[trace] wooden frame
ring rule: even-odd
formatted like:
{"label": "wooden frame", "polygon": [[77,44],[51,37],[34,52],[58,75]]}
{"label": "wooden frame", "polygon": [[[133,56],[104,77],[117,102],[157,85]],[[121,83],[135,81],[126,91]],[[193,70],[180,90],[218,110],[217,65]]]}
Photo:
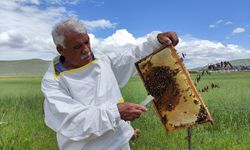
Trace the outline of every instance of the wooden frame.
{"label": "wooden frame", "polygon": [[212,118],[199,93],[193,83],[191,79],[190,75],[188,71],[185,67],[175,48],[171,46],[164,46],[159,49],[135,63],[138,72],[141,78],[148,93],[154,97],[153,104],[157,114],[166,130],[171,131],[177,130],[183,128],[187,128],[199,124],[207,122],[213,123]]}

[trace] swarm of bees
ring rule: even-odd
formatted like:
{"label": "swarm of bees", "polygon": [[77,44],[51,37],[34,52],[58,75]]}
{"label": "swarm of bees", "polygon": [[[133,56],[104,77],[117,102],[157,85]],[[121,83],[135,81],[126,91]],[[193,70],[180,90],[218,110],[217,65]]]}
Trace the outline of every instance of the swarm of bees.
{"label": "swarm of bees", "polygon": [[[157,107],[162,107],[162,110],[166,110],[170,111],[178,104],[180,95],[180,91],[178,88],[175,77],[179,72],[179,69],[176,69],[172,70],[167,66],[159,66],[155,67],[152,67],[146,76],[146,73],[144,79],[144,84],[146,88],[149,93],[150,94],[156,98],[157,104],[156,102]],[[171,98],[166,98],[167,95],[171,95]],[[173,94],[168,94],[171,93]]]}
{"label": "swarm of bees", "polygon": [[159,66],[157,67],[153,67],[151,68],[151,72],[144,78],[145,86],[149,93],[150,94],[155,97],[161,97],[163,94],[167,89],[170,85],[176,85],[174,77],[179,72],[178,68],[177,70],[171,70],[169,67],[165,66]]}
{"label": "swarm of bees", "polygon": [[[197,86],[197,85],[201,80],[202,77],[207,74],[207,75],[211,75],[211,71],[216,71],[221,69],[225,69],[229,67],[232,68],[233,68],[232,64],[228,61],[221,61],[220,63],[212,64],[208,65],[207,68],[208,69],[204,69],[199,73],[197,75],[194,82],[194,85]],[[212,83],[209,85],[207,85],[203,87],[198,91],[201,92],[208,92],[210,87],[212,89],[215,88],[220,88],[220,87],[219,83]]]}
{"label": "swarm of bees", "polygon": [[206,110],[202,105],[201,107],[198,114],[196,122],[199,123],[207,119],[208,115],[207,111]]}

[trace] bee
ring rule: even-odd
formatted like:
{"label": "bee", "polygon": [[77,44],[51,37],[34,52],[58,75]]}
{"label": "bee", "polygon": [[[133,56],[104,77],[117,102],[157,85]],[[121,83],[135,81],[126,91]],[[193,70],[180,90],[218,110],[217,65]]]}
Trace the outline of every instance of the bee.
{"label": "bee", "polygon": [[219,88],[220,87],[218,83],[211,83],[211,88]]}
{"label": "bee", "polygon": [[182,53],[182,58],[185,59],[186,53]]}
{"label": "bee", "polygon": [[195,100],[192,101],[197,105],[199,104],[199,101],[195,99]]}
{"label": "bee", "polygon": [[165,114],[161,119],[162,123],[165,124],[169,121],[168,120]]}
{"label": "bee", "polygon": [[205,74],[205,70],[202,70],[202,73],[200,74],[204,75]]}
{"label": "bee", "polygon": [[196,82],[198,83],[200,81],[201,77],[199,74],[196,78]]}
{"label": "bee", "polygon": [[202,88],[201,92],[208,92],[209,87],[207,86],[206,86]]}

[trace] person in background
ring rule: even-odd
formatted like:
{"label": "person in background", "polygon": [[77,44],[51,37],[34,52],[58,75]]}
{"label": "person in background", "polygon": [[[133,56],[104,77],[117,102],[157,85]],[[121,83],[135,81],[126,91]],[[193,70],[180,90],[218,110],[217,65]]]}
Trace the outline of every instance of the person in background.
{"label": "person in background", "polygon": [[134,129],[130,125],[129,121],[139,118],[142,113],[148,110],[144,107],[134,103],[124,102],[120,89],[121,87],[125,86],[129,79],[136,74],[135,62],[159,48],[163,45],[172,45],[174,46],[178,44],[178,38],[176,32],[153,32],[148,34],[147,41],[130,49],[123,50],[115,49],[111,52],[107,53],[98,50],[92,51],[90,39],[85,27],[80,21],[75,18],[71,17],[57,23],[52,30],[52,35],[56,48],[60,55],[54,58],[42,80],[41,89],[45,98],[44,103],[45,122],[47,126],[56,132],[57,142],[61,150],[130,150],[129,141],[134,133]]}

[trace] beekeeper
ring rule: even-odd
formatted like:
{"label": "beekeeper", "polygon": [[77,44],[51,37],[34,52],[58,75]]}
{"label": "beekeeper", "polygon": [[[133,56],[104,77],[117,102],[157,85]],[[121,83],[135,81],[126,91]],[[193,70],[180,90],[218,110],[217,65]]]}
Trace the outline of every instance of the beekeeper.
{"label": "beekeeper", "polygon": [[147,36],[147,41],[140,45],[130,49],[122,50],[115,49],[111,52],[107,53],[103,53],[100,51],[92,51],[89,36],[83,24],[75,18],[71,17],[56,24],[52,31],[53,40],[60,55],[54,58],[42,80],[42,91],[45,98],[44,103],[45,121],[46,125],[57,133],[57,140],[60,150],[130,150],[129,141],[134,133],[134,131],[129,122],[139,117],[144,112],[148,110],[144,107],[134,103],[124,102],[124,101],[120,90],[136,72],[135,62],[144,56],[148,55],[163,44],[175,46],[178,42],[178,38],[175,32],[164,32],[166,33],[153,32]]}

